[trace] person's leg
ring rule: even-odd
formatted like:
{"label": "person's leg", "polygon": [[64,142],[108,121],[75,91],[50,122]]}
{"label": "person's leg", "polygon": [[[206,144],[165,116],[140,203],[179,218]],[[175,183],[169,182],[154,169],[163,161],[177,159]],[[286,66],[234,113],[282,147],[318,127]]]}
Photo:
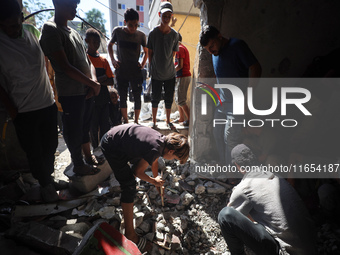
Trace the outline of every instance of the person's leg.
{"label": "person's leg", "polygon": [[94,97],[85,100],[85,106],[83,122],[83,133],[82,144],[82,148],[86,162],[92,162],[92,154],[90,146],[90,136],[89,134],[92,121],[95,106]]}
{"label": "person's leg", "polygon": [[164,97],[166,112],[166,121],[168,125],[170,122],[171,107],[172,107],[173,100],[175,88],[175,81],[176,83],[175,76],[174,78],[164,81],[164,90],[165,94]]}
{"label": "person's leg", "polygon": [[256,224],[251,221],[245,216],[241,213],[230,207],[224,207],[220,212],[218,216],[218,221],[224,238],[227,244],[232,255],[245,255],[244,248],[244,244],[251,249],[257,254],[266,255],[274,255],[279,254],[280,247],[278,243],[266,230],[261,224]]}
{"label": "person's leg", "polygon": [[189,122],[190,118],[190,112],[189,108],[187,104],[183,104],[185,105],[180,106],[181,109],[184,114],[182,115],[185,115],[187,121],[188,120]]}
{"label": "person's leg", "polygon": [[152,117],[154,125],[156,125],[157,120],[156,119],[157,115],[158,105],[160,101],[161,97],[162,87],[163,81],[152,79],[151,83],[152,95],[151,104],[152,102]]}
{"label": "person's leg", "polygon": [[58,200],[58,195],[53,184],[53,179],[51,178],[51,174],[54,170],[54,154],[58,144],[57,119],[57,109],[55,105],[36,111],[24,113],[19,113],[13,122],[15,126],[16,132],[21,146],[26,153],[31,173],[39,182],[41,186],[41,193],[42,199],[46,202],[54,202]]}
{"label": "person's leg", "polygon": [[54,103],[53,105],[43,110],[43,114],[39,117],[41,118],[39,127],[40,131],[39,130],[40,136],[40,143],[43,149],[42,154],[42,160],[44,171],[44,183],[50,183],[51,179],[51,175],[54,171],[55,152],[57,148],[58,144],[57,116],[57,107]]}
{"label": "person's leg", "polygon": [[141,105],[141,98],[142,86],[141,81],[135,80],[137,81],[132,81],[130,82],[134,99],[134,103],[135,123],[139,124],[138,123],[140,113]]}
{"label": "person's leg", "polygon": [[179,102],[179,87],[181,82],[181,78],[176,78],[175,91],[175,102],[178,107],[179,114],[179,118],[175,121],[178,122],[183,122],[185,120],[184,115],[184,113],[182,107],[180,107]]}
{"label": "person's leg", "polygon": [[97,148],[99,144],[98,133],[98,131],[100,123],[101,110],[101,106],[99,105],[95,102],[94,111],[93,113],[91,126],[90,133],[91,140],[92,146],[93,148]]}
{"label": "person's leg", "polygon": [[119,79],[117,79],[118,91],[120,100],[119,102],[124,123],[128,123],[127,108],[127,95],[129,87],[129,82],[125,80]]}
{"label": "person's leg", "polygon": [[190,82],[191,78],[189,75],[188,77],[184,77],[178,78],[178,81],[176,85],[177,93],[177,102],[176,102],[179,107],[180,111],[180,121],[184,122],[187,118],[188,121],[190,118],[190,114],[189,109],[186,103],[187,99],[187,92]]}
{"label": "person's leg", "polygon": [[102,139],[101,145],[102,151],[114,174],[116,178],[120,184],[122,192],[121,195],[121,203],[123,211],[124,220],[125,226],[125,236],[129,239],[136,243],[137,243],[139,239],[135,231],[133,224],[133,205],[136,192],[136,182],[132,170],[128,164],[128,157],[115,150],[115,145],[110,143],[106,138],[105,134]]}
{"label": "person's leg", "polygon": [[178,105],[179,117],[177,120],[177,122],[183,122],[185,119],[185,114],[182,107]]}
{"label": "person's leg", "polygon": [[[43,110],[38,110],[30,112],[23,113],[19,113],[13,122],[19,142],[22,148],[25,152],[29,163],[30,170],[34,178],[38,180],[41,186],[45,186],[51,183],[50,175],[53,171],[53,168],[45,169],[43,146],[40,131],[40,125],[44,125],[42,119],[46,115],[42,114]],[[54,168],[54,161],[52,165]]]}
{"label": "person's leg", "polygon": [[109,120],[110,116],[109,111],[109,103],[102,105],[100,116],[99,119],[99,131],[100,129],[99,136],[99,142],[103,136],[110,128],[110,124]]}
{"label": "person's leg", "polygon": [[63,122],[63,133],[65,141],[70,152],[72,161],[75,167],[84,165],[84,163],[81,148],[82,141],[83,123],[83,119],[85,104],[85,96],[59,96],[59,102],[61,103],[63,110],[63,114],[62,118]]}
{"label": "person's leg", "polygon": [[124,221],[125,227],[125,235],[127,238],[135,243],[137,243],[139,239],[135,231],[133,224],[133,207],[134,203],[124,203],[122,202],[121,204],[123,212]]}

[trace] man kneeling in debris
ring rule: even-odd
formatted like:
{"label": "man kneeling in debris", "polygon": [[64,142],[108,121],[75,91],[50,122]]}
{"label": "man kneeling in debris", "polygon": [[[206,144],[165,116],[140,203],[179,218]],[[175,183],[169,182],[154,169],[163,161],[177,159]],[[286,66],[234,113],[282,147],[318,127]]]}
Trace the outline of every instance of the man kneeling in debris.
{"label": "man kneeling in debris", "polygon": [[[228,206],[221,210],[219,214],[218,219],[222,232],[232,255],[246,254],[244,249],[244,245],[252,250],[259,255],[288,254],[293,255],[307,255],[316,254],[313,224],[304,205],[293,188],[286,180],[270,172],[263,172],[260,167],[254,168],[258,163],[256,157],[248,147],[243,144],[239,144],[231,151],[232,162],[244,176],[241,182],[235,187],[231,196]],[[252,165],[252,171],[248,171]]]}
{"label": "man kneeling in debris", "polygon": [[[164,159],[171,160],[175,159],[180,160],[181,164],[185,163],[189,154],[189,146],[187,137],[177,133],[171,133],[165,136],[161,134],[157,131],[147,127],[135,124],[125,124],[114,127],[105,134],[101,141],[101,148],[109,164],[113,171],[116,178],[120,184],[122,189],[121,200],[125,225],[125,236],[136,244],[142,252],[150,248],[146,246],[146,240],[142,237],[138,237],[133,226],[133,204],[136,192],[136,185],[135,176],[158,187],[162,187],[164,181],[158,174],[158,158],[163,157]],[[152,178],[144,172],[150,164],[153,176]],[[130,168],[129,162],[133,164]]]}

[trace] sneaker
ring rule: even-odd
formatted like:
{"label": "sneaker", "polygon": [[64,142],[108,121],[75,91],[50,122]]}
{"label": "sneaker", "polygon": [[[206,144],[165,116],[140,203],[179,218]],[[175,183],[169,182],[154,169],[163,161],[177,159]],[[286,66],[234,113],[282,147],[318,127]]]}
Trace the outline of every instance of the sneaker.
{"label": "sneaker", "polygon": [[58,200],[58,195],[54,186],[52,183],[51,183],[44,187],[41,187],[41,194],[43,201],[48,203],[55,202]]}

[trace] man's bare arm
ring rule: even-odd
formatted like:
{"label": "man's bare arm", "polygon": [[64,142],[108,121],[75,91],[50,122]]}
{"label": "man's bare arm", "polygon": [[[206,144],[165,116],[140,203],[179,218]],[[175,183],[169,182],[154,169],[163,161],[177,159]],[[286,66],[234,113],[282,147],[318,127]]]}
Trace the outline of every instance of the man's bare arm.
{"label": "man's bare arm", "polygon": [[119,65],[119,61],[116,60],[113,53],[113,48],[114,42],[112,42],[112,39],[109,43],[108,47],[108,51],[111,61],[112,64],[115,69],[120,67]]}
{"label": "man's bare arm", "polygon": [[60,50],[55,52],[51,54],[51,57],[56,61],[58,66],[60,66],[62,70],[66,75],[75,80],[79,82],[88,86],[94,90],[95,95],[98,95],[100,91],[100,84],[86,76],[86,75],[76,68],[70,64],[66,56],[66,54],[64,50]]}

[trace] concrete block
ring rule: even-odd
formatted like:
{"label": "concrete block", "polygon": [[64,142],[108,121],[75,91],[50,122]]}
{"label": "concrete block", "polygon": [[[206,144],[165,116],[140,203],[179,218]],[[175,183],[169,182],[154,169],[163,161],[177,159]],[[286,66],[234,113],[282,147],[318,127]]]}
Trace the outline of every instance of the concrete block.
{"label": "concrete block", "polygon": [[77,247],[81,240],[81,239],[66,234],[61,231],[53,229],[41,224],[35,222],[23,223],[20,222],[15,225],[9,230],[5,234],[7,238],[11,238],[24,243],[29,246],[33,247],[37,250],[41,251],[44,254],[59,255],[68,254],[72,254]]}
{"label": "concrete block", "polygon": [[70,186],[74,188],[83,193],[87,193],[95,189],[97,186],[99,184],[105,180],[112,174],[112,170],[109,165],[107,161],[106,160],[103,164],[98,167],[102,170],[100,172],[94,175],[79,176],[74,174],[73,170],[73,166],[69,167],[65,170],[64,174],[69,177],[70,181]]}

